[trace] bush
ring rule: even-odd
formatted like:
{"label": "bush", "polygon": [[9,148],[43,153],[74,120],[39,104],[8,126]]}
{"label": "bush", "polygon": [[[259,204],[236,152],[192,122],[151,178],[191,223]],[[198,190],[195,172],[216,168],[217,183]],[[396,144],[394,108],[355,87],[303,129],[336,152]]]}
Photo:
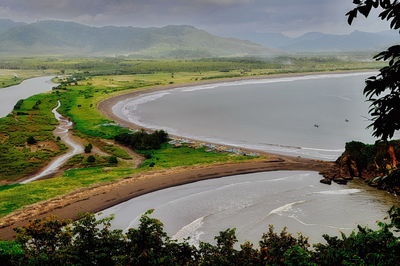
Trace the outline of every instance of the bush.
{"label": "bush", "polygon": [[118,164],[118,160],[117,157],[113,156],[109,156],[111,157],[108,157],[108,162],[111,164]]}
{"label": "bush", "polygon": [[93,146],[93,145],[89,143],[90,144],[85,145],[84,150],[85,153],[91,153]]}
{"label": "bush", "polygon": [[162,144],[168,141],[168,135],[165,131],[161,130],[149,134],[143,130],[133,133],[122,133],[116,136],[115,139],[118,142],[122,144],[130,147],[135,150],[147,150],[160,149],[161,145]]}
{"label": "bush", "polygon": [[87,162],[90,163],[94,163],[96,160],[95,156],[91,155],[87,157]]}
{"label": "bush", "polygon": [[17,100],[19,101],[15,104],[13,109],[15,110],[19,110],[24,102],[24,100],[23,99],[19,99],[21,100]]}
{"label": "bush", "polygon": [[27,144],[32,145],[37,143],[36,139],[32,136],[29,136],[27,139]]}

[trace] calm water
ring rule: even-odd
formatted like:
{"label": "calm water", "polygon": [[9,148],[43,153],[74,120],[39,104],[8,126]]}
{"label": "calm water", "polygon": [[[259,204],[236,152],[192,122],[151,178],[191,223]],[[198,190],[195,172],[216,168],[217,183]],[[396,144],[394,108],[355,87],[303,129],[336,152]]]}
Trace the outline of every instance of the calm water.
{"label": "calm water", "polygon": [[356,140],[373,143],[375,141],[371,136],[371,131],[367,129],[368,104],[364,100],[362,93],[364,81],[372,73],[353,73],[349,74],[316,75],[288,78],[279,78],[207,85],[177,89],[155,93],[137,98],[124,101],[114,107],[114,112],[124,118],[147,127],[165,129],[174,134],[198,139],[280,153],[330,160],[336,159],[341,153],[347,141]]}
{"label": "calm water", "polygon": [[[222,143],[293,155],[331,160],[335,159],[340,155],[346,141],[355,140],[373,142],[370,131],[366,130],[368,105],[364,101],[362,90],[365,78],[372,73],[354,74],[316,75],[300,77],[245,81],[181,88],[144,95],[138,98],[125,100],[114,106],[113,112],[121,117],[146,127],[166,129],[173,134]],[[321,235],[325,233],[338,235],[340,231],[349,233],[357,224],[374,225],[377,220],[382,220],[390,206],[399,202],[385,192],[372,189],[356,181],[347,186],[334,185],[328,186],[319,183],[321,176],[314,172],[301,172],[280,171],[236,176],[199,182],[167,189],[145,195],[106,210],[105,214],[117,214],[113,226],[124,229],[136,225],[141,214],[152,208],[156,209],[154,216],[163,220],[168,233],[179,240],[190,236],[195,244],[198,240],[211,241],[219,231],[232,227],[236,227],[240,241],[249,240],[256,243],[270,223],[278,229],[288,226],[291,233],[301,232],[310,237],[313,242],[322,240]]]}
{"label": "calm water", "polygon": [[238,239],[242,242],[247,240],[257,243],[263,232],[267,231],[268,225],[272,224],[279,230],[287,225],[291,233],[303,232],[314,242],[322,240],[321,235],[325,233],[338,235],[340,231],[348,233],[359,224],[374,226],[377,220],[382,220],[386,215],[386,211],[397,201],[385,192],[375,190],[364,185],[353,184],[346,186],[334,184],[330,186],[319,183],[320,176],[316,172],[294,171],[278,171],[234,176],[198,182],[162,190],[138,197],[104,211],[103,215],[115,214],[114,227],[124,229],[137,225],[140,215],[152,207],[156,210],[152,216],[160,219],[164,222],[166,230],[170,235],[180,240],[187,237],[191,237],[194,244],[199,240],[211,242],[217,233],[228,228],[237,228]]}
{"label": "calm water", "polygon": [[12,111],[14,106],[20,99],[24,99],[37,94],[49,91],[57,84],[50,81],[55,76],[45,76],[43,77],[34,78],[23,81],[21,84],[0,89],[0,117],[3,117],[7,115]]}

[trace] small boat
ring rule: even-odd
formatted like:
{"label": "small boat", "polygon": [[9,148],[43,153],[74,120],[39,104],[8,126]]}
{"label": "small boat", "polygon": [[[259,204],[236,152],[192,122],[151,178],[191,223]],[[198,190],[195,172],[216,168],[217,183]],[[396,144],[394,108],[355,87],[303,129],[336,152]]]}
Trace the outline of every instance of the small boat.
{"label": "small boat", "polygon": [[345,119],[345,122],[349,122],[349,120],[347,119]]}
{"label": "small boat", "polygon": [[314,124],[314,127],[319,128],[319,125],[318,124]]}

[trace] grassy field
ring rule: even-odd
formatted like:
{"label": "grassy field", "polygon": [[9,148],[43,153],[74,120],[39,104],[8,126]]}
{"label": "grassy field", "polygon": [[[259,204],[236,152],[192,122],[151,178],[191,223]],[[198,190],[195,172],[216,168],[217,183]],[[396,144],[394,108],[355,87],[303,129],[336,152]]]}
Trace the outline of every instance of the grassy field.
{"label": "grassy field", "polygon": [[[262,60],[245,58],[190,60],[137,60],[113,58],[77,58],[65,59],[49,58],[45,59],[33,58],[9,59],[0,61],[0,68],[8,67],[13,70],[56,71],[61,74],[72,74],[80,79],[76,82],[71,82],[50,93],[42,94],[28,98],[8,116],[0,119],[0,181],[12,181],[35,172],[53,157],[62,152],[66,148],[52,136],[56,121],[50,111],[56,104],[57,100],[62,101],[60,112],[73,120],[75,124],[74,132],[110,155],[120,159],[120,163],[111,166],[107,161],[107,156],[96,156],[96,163],[87,163],[85,156],[76,156],[69,162],[70,166],[79,167],[79,169],[68,170],[60,177],[31,183],[24,185],[8,185],[0,187],[0,216],[4,216],[12,211],[32,203],[67,193],[75,189],[101,182],[105,182],[123,178],[138,172],[154,169],[237,160],[242,160],[246,157],[215,153],[209,153],[202,149],[192,149],[187,147],[173,148],[168,145],[157,151],[151,151],[151,158],[146,160],[140,169],[134,169],[124,163],[122,159],[130,159],[129,153],[107,141],[122,132],[127,132],[126,128],[110,125],[111,121],[102,116],[96,106],[101,100],[128,90],[142,89],[159,85],[176,84],[229,77],[241,77],[270,74],[376,68],[382,66],[374,62],[346,61],[330,58],[289,58]],[[29,145],[26,141],[31,135],[38,143]]]}
{"label": "grassy field", "polygon": [[[52,198],[72,191],[75,189],[89,186],[97,183],[114,181],[128,176],[142,172],[164,168],[202,164],[232,161],[234,162],[249,159],[249,157],[240,156],[211,152],[205,152],[204,149],[194,149],[186,147],[174,148],[169,145],[164,145],[162,149],[150,151],[152,158],[145,161],[141,167],[136,169],[123,167],[94,167],[75,169],[66,171],[61,177],[33,182],[23,185],[10,185],[0,186],[0,217],[7,215],[11,212],[27,205]],[[153,162],[154,166],[150,167]]]}
{"label": "grassy field", "polygon": [[[56,98],[50,94],[40,94],[23,101],[11,114],[6,117],[0,118],[0,181],[5,180],[10,181],[33,173],[43,166],[53,157],[63,152],[66,148],[63,144],[54,137],[52,132],[57,122],[50,110],[56,106]],[[33,137],[36,143],[32,144],[28,144],[28,137]]]}

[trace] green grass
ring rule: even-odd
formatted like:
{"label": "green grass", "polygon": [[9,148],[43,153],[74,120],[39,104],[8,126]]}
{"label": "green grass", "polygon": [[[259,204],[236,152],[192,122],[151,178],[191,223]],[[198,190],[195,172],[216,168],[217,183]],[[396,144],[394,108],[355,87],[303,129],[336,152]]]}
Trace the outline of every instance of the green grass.
{"label": "green grass", "polygon": [[133,159],[132,158],[128,153],[128,152],[121,148],[117,146],[111,144],[107,144],[105,145],[100,147],[101,149],[102,150],[116,157],[127,160]]}
{"label": "green grass", "polygon": [[[65,150],[65,146],[55,139],[52,132],[57,124],[57,122],[50,110],[56,106],[56,98],[51,94],[40,94],[26,99],[18,109],[6,117],[0,118],[0,179],[13,180],[32,173],[44,165],[53,157],[59,154]],[[30,135],[34,137],[38,143],[33,145],[27,145],[27,139]]]}
{"label": "green grass", "polygon": [[55,73],[53,72],[55,71],[47,70],[48,71],[40,70],[31,70],[9,69],[0,69],[0,89],[3,88],[19,84],[24,80],[30,78],[46,75]]}
{"label": "green grass", "polygon": [[13,241],[0,241],[0,256],[4,259],[8,256],[10,257],[22,255],[23,253],[23,251],[21,247],[17,242]]}
{"label": "green grass", "polygon": [[8,87],[14,85],[16,85],[22,82],[23,80],[23,78],[11,76],[5,76],[1,75],[0,78],[0,88]]}
{"label": "green grass", "polygon": [[76,169],[65,172],[63,176],[46,180],[37,181],[23,185],[18,185],[7,187],[6,189],[0,190],[0,216],[3,216],[24,206],[55,197],[70,192],[75,189],[89,186],[95,183],[106,182],[112,181],[122,177],[128,176],[134,172],[134,169],[128,168],[119,168],[115,169],[101,168],[87,168],[85,169]]}
{"label": "green grass", "polygon": [[195,149],[183,146],[184,147],[176,148],[168,144],[164,144],[162,149],[158,150],[144,151],[139,151],[142,155],[151,154],[151,158],[144,161],[141,167],[148,167],[154,163],[154,168],[168,168],[180,166],[188,166],[198,164],[207,164],[230,161],[237,161],[248,160],[250,157],[241,156],[237,156],[229,154],[213,152],[206,152],[204,148]]}
{"label": "green grass", "polygon": [[[99,183],[112,181],[127,177],[133,174],[161,168],[165,168],[203,164],[207,164],[219,162],[236,161],[251,159],[250,157],[240,156],[235,156],[228,154],[209,152],[205,152],[204,149],[193,149],[186,147],[174,148],[170,145],[165,145],[159,150],[155,150],[151,151],[153,158],[146,160],[141,167],[137,169],[118,167],[100,167],[76,169],[66,171],[63,176],[34,182],[22,185],[10,185],[0,186],[0,217],[4,216],[12,212],[25,206],[71,192],[76,189]],[[151,162],[155,162],[155,167],[150,167]]]}

